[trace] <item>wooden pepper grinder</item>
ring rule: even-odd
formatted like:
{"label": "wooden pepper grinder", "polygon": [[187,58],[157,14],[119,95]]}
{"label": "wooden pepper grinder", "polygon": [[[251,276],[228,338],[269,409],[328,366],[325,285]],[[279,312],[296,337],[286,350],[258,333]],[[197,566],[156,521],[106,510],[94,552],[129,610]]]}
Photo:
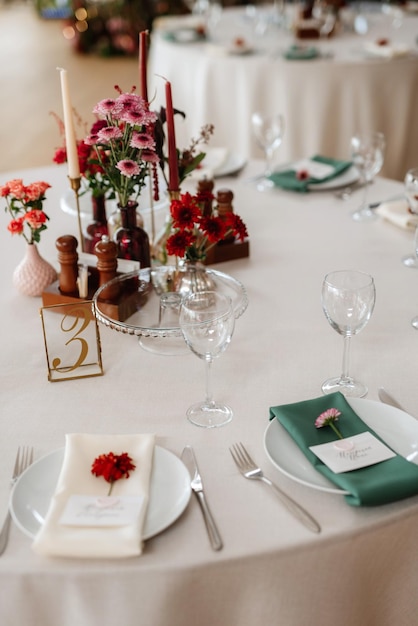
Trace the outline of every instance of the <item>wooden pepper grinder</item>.
{"label": "wooden pepper grinder", "polygon": [[60,236],[56,241],[56,247],[58,251],[58,260],[60,264],[59,287],[61,293],[71,295],[78,295],[78,288],[77,284],[78,272],[78,255],[77,250],[78,242],[75,236],[69,235]]}
{"label": "wooden pepper grinder", "polygon": [[202,208],[202,212],[203,216],[207,217],[211,216],[212,212],[212,206],[214,197],[213,195],[214,181],[211,179],[203,178],[198,181],[197,188],[197,193],[198,201]]}
{"label": "wooden pepper grinder", "polygon": [[[234,195],[232,191],[228,189],[225,188],[218,190],[216,198],[218,215],[221,219],[227,217],[227,215],[234,212],[232,203]],[[232,243],[235,239],[234,235],[230,235],[224,239],[219,243]]]}
{"label": "wooden pepper grinder", "polygon": [[[118,249],[116,243],[110,240],[109,236],[103,235],[101,241],[97,242],[94,248],[94,252],[97,257],[97,269],[99,273],[99,287],[109,282],[117,276],[117,270],[118,258],[117,260]],[[114,301],[118,296],[120,292],[120,286],[116,283],[103,290],[100,295],[100,300],[107,300]]]}

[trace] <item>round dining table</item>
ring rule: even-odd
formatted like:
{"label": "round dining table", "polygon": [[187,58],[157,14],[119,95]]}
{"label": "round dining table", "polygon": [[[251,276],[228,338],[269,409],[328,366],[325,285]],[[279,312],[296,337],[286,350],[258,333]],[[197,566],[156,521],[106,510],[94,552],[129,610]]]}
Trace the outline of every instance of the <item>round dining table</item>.
{"label": "round dining table", "polygon": [[[12,523],[8,545],[0,558],[0,623],[4,626],[106,626],[143,624],[149,626],[281,625],[344,626],[414,626],[417,618],[418,496],[378,506],[350,506],[341,492],[300,477],[293,465],[292,444],[287,448],[288,468],[266,453],[270,407],[321,397],[323,380],[340,372],[343,340],[328,324],[321,307],[321,284],[326,273],[338,269],[360,269],[373,275],[376,287],[376,306],[368,325],[352,341],[351,372],[370,388],[367,398],[357,401],[364,409],[387,417],[402,435],[404,413],[378,402],[377,390],[382,386],[394,394],[411,414],[418,417],[418,335],[410,321],[418,312],[418,272],[401,264],[401,257],[413,251],[413,232],[381,218],[363,224],[350,217],[361,199],[358,191],[345,201],[335,197],[335,188],[299,193],[274,189],[260,193],[254,181],[262,169],[262,161],[250,160],[239,175],[215,179],[215,189],[232,189],[234,209],[246,223],[249,234],[249,256],[211,266],[241,282],[248,296],[248,307],[236,321],[234,334],[227,350],[212,365],[214,397],[233,408],[233,420],[222,428],[200,428],[186,420],[186,408],[204,397],[204,363],[190,352],[168,357],[142,348],[135,337],[98,323],[104,374],[50,383],[40,313],[42,298],[21,295],[13,285],[13,272],[25,253],[24,239],[7,231],[7,216],[2,215],[2,262],[0,298],[2,312],[0,442],[0,521],[7,512],[14,460],[18,446],[33,445],[35,462],[64,447],[66,433],[124,435],[154,432],[157,444],[179,458],[186,444],[194,448],[207,498],[224,544],[222,550],[212,551],[199,506],[193,495],[165,528],[144,542],[142,555],[128,558],[45,557],[32,550],[33,538]],[[65,165],[2,173],[0,183],[19,177],[27,184],[41,179],[51,184],[44,207],[50,219],[39,244],[39,253],[59,270],[55,240],[66,233],[78,237],[77,219],[61,206],[69,187]],[[322,532],[315,534],[299,522],[264,484],[241,477],[228,448],[241,441],[269,478],[319,520]],[[381,177],[370,186],[369,199],[374,203],[403,195],[402,183]],[[418,448],[418,424],[406,443]],[[182,190],[196,188],[191,179]]]}
{"label": "round dining table", "polygon": [[[332,37],[316,39],[297,39],[292,28],[295,5],[288,5],[285,20],[278,23],[271,11],[271,5],[231,8],[213,12],[208,18],[199,16],[172,17],[157,19],[152,32],[149,65],[150,92],[157,106],[165,106],[164,78],[172,82],[176,108],[187,113],[185,120],[178,117],[177,130],[180,145],[187,146],[191,136],[196,137],[204,124],[214,124],[213,145],[227,148],[247,157],[260,158],[263,153],[252,134],[251,116],[256,110],[269,115],[280,113],[284,116],[285,126],[282,144],[276,151],[276,161],[283,163],[320,153],[336,158],[350,158],[350,137],[357,132],[378,131],[385,133],[387,148],[381,175],[402,180],[406,171],[418,164],[418,121],[415,104],[418,98],[418,13],[407,10],[395,13],[381,10],[381,3],[354,4],[342,14],[340,25]],[[207,36],[202,38],[199,26],[203,26]],[[386,41],[385,45],[376,45],[377,41]]]}

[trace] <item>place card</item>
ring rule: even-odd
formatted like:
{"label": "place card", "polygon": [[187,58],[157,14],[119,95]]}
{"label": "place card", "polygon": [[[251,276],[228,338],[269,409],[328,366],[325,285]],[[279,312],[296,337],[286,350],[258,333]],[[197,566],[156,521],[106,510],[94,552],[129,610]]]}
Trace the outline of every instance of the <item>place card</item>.
{"label": "place card", "polygon": [[68,500],[65,508],[60,518],[59,524],[68,526],[87,527],[92,527],[125,526],[136,522],[140,516],[144,503],[144,496],[103,496],[71,495]]}
{"label": "place card", "polygon": [[322,179],[332,175],[335,169],[333,166],[309,159],[304,159],[291,164],[291,169],[297,172],[303,171],[307,171],[309,178]]}
{"label": "place card", "polygon": [[310,450],[328,467],[335,473],[341,473],[350,471],[376,464],[397,456],[394,452],[378,439],[371,432],[365,432],[354,436],[343,439],[338,439],[332,442],[309,447]]}

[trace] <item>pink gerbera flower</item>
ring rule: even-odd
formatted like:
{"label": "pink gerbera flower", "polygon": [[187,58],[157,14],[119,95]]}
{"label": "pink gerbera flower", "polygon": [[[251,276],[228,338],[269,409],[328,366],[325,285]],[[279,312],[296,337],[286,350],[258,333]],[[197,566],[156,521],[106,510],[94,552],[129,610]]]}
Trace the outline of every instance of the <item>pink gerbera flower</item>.
{"label": "pink gerbera flower", "polygon": [[124,176],[130,178],[139,174],[140,172],[140,168],[139,164],[134,161],[130,159],[123,159],[116,164],[116,166]]}
{"label": "pink gerbera flower", "polygon": [[329,408],[318,416],[315,421],[315,428],[321,428],[325,426],[330,426],[340,439],[343,438],[340,432],[335,425],[335,423],[338,419],[341,413],[338,409],[334,408]]}
{"label": "pink gerbera flower", "polygon": [[100,142],[104,143],[108,143],[109,141],[116,140],[121,138],[123,134],[120,128],[116,126],[108,126],[99,130],[97,135]]}
{"label": "pink gerbera flower", "polygon": [[141,149],[148,149],[153,150],[155,147],[155,142],[154,138],[150,135],[146,133],[141,133],[134,130],[130,144],[131,147]]}

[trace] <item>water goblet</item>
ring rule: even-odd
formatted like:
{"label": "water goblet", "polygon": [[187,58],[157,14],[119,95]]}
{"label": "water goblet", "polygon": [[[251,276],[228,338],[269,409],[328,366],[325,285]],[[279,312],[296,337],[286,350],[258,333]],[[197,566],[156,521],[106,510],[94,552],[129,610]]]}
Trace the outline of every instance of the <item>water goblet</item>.
{"label": "water goblet", "polygon": [[[407,200],[410,212],[413,214],[418,216],[418,168],[413,168],[407,172],[404,180],[405,186],[405,196]],[[407,267],[418,268],[418,227],[417,225],[414,238],[414,254],[405,257],[401,260]]]}
{"label": "water goblet", "polygon": [[195,292],[183,300],[180,310],[180,327],[184,338],[191,351],[205,362],[206,368],[206,396],[205,400],[190,406],[186,413],[187,417],[192,424],[207,428],[221,427],[231,421],[233,414],[231,408],[214,400],[211,387],[211,366],[214,358],[218,357],[225,351],[231,340],[234,328],[235,318],[231,300],[228,296],[214,291]]}
{"label": "water goblet", "polygon": [[284,131],[284,120],[283,116],[279,114],[271,115],[264,114],[260,112],[256,112],[252,114],[251,121],[253,132],[256,140],[260,148],[264,151],[266,163],[265,170],[262,180],[257,184],[257,189],[261,191],[267,190],[273,188],[274,184],[269,178],[273,170],[273,159],[275,151],[282,143]]}
{"label": "water goblet", "polygon": [[370,208],[367,202],[368,188],[374,178],[381,170],[384,161],[385,139],[383,134],[378,132],[355,134],[351,140],[351,154],[354,165],[358,171],[361,178],[364,183],[364,191],[362,205],[352,216],[355,221],[369,221],[375,219],[376,215]]}
{"label": "water goblet", "polygon": [[322,307],[326,317],[333,329],[343,336],[344,342],[342,369],[341,376],[328,379],[322,384],[322,391],[326,394],[339,391],[345,396],[354,397],[362,397],[366,395],[368,390],[364,384],[352,378],[349,374],[349,357],[351,337],[359,333],[369,321],[375,305],[375,286],[373,278],[365,273],[353,270],[333,271],[325,276],[322,287]]}

